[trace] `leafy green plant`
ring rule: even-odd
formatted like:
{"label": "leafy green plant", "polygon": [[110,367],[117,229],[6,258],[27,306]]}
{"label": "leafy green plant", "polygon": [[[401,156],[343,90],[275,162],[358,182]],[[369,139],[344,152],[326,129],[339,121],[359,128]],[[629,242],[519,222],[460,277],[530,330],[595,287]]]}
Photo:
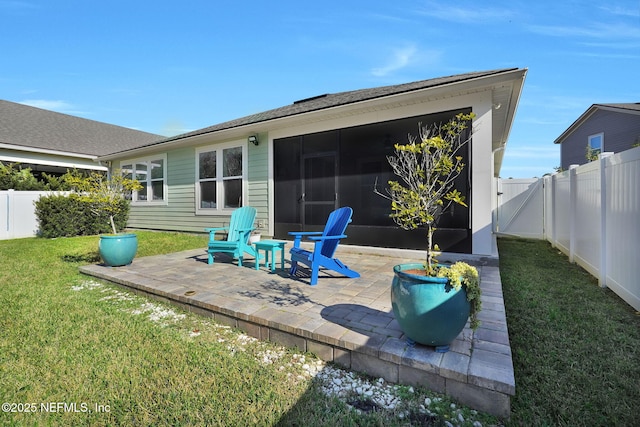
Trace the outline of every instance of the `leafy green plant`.
{"label": "leafy green plant", "polygon": [[[455,283],[464,284],[467,289],[467,297],[472,303],[472,326],[477,327],[477,312],[480,308],[480,289],[475,270],[476,281],[470,271],[476,269],[464,263],[465,267],[459,264],[453,272],[439,265],[436,258],[440,250],[433,240],[436,225],[440,217],[453,203],[467,207],[464,195],[455,188],[455,181],[465,168],[461,149],[471,140],[472,132],[469,125],[475,117],[474,113],[460,113],[447,122],[425,126],[419,123],[419,133],[418,138],[410,134],[408,144],[394,144],[395,155],[386,157],[393,171],[401,179],[397,181],[389,180],[387,195],[374,190],[378,194],[390,200],[392,212],[389,216],[404,230],[413,230],[423,226],[427,226],[427,243],[425,268],[427,276],[451,277]],[[465,278],[460,282],[458,273],[464,274]]]}
{"label": "leafy green plant", "polygon": [[37,175],[28,167],[23,166],[19,163],[6,163],[0,162],[0,190],[7,190],[11,189],[19,191],[64,191],[69,190],[69,186],[58,176],[48,174],[44,172]]}
{"label": "leafy green plant", "polygon": [[46,188],[45,184],[37,180],[29,168],[22,168],[17,164],[8,164],[6,165],[0,162],[0,190],[6,190],[11,189],[21,191],[38,191],[45,190]]}
{"label": "leafy green plant", "polygon": [[69,173],[64,176],[65,182],[71,186],[73,190],[78,193],[89,202],[91,211],[96,215],[100,215],[104,213],[108,215],[113,234],[117,234],[117,229],[114,221],[114,217],[128,213],[128,200],[127,195],[134,191],[142,189],[142,185],[136,180],[124,177],[120,170],[117,170],[109,177],[97,172],[93,172],[89,176],[85,177],[76,173]]}
{"label": "leafy green plant", "polygon": [[465,139],[465,131],[468,127],[468,123],[475,117],[474,113],[465,114],[461,113],[447,123],[428,126],[419,125],[419,137],[409,135],[409,142],[405,144],[394,144],[395,155],[386,157],[393,171],[401,180],[388,182],[389,188],[388,195],[383,195],[391,200],[392,218],[402,229],[411,230],[427,225],[427,252],[426,267],[430,274],[436,263],[434,258],[439,249],[433,241],[433,237],[439,217],[454,203],[466,207],[465,198],[454,186],[456,179],[464,169],[463,158],[460,154],[462,148],[471,138],[471,131]]}
{"label": "leafy green plant", "polygon": [[470,316],[470,327],[475,330],[479,325],[478,314],[481,310],[481,294],[479,276],[477,269],[464,262],[457,262],[449,267],[439,267],[436,276],[448,278],[451,286],[457,291],[464,285],[466,289],[467,299],[471,303]]}
{"label": "leafy green plant", "polygon": [[590,162],[598,160],[601,150],[599,149],[595,149],[588,145],[586,147],[585,157],[588,162]]}

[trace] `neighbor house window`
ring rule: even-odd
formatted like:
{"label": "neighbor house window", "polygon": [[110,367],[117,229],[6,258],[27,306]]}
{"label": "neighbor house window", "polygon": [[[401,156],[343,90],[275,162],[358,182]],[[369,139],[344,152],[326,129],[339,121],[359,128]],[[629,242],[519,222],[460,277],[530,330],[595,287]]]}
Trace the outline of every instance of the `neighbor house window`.
{"label": "neighbor house window", "polygon": [[135,179],[142,185],[142,189],[136,191],[131,195],[131,199],[134,204],[163,204],[167,202],[166,185],[166,156],[152,157],[127,161],[122,163],[121,169],[125,177]]}
{"label": "neighbor house window", "polygon": [[245,195],[246,167],[246,143],[235,143],[201,148],[196,151],[196,194],[197,214],[210,214],[225,210],[232,210],[242,206]]}
{"label": "neighbor house window", "polygon": [[591,153],[596,156],[601,153],[602,153],[603,149],[604,140],[604,136],[603,132],[598,134],[592,135],[588,137],[588,147]]}

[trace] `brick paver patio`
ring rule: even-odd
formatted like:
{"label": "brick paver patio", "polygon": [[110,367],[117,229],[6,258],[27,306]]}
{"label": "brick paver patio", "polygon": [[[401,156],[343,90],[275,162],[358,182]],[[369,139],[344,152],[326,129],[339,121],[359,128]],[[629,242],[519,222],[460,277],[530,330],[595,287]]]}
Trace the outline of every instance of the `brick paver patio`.
{"label": "brick paver patio", "polygon": [[317,286],[310,287],[306,277],[290,278],[286,271],[278,270],[273,274],[263,266],[256,272],[252,259],[247,259],[242,268],[223,254],[217,255],[215,265],[208,265],[204,249],[135,259],[130,266],[115,268],[93,265],[81,267],[82,273],[110,281],[173,303],[227,325],[238,328],[257,338],[312,352],[324,360],[395,383],[425,386],[435,391],[448,394],[464,404],[501,417],[509,417],[511,396],[515,395],[515,381],[499,271],[496,259],[465,260],[478,266],[481,280],[483,310],[479,316],[482,325],[475,331],[465,328],[447,353],[436,353],[433,348],[421,345],[409,346],[393,315],[389,298],[394,264],[422,261],[412,252],[376,250],[345,246],[339,247],[338,258],[361,274],[360,278],[350,279],[328,272],[321,272]]}

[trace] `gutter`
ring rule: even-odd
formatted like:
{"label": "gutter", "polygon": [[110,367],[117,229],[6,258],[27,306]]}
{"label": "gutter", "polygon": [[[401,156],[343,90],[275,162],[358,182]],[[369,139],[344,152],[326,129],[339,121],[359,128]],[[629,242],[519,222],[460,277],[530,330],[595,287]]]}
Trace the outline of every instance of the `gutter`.
{"label": "gutter", "polygon": [[46,154],[60,156],[73,157],[92,160],[96,160],[99,156],[93,155],[76,153],[45,149],[16,145],[12,144],[0,143],[0,149],[5,149],[24,152],[29,152],[33,153]]}

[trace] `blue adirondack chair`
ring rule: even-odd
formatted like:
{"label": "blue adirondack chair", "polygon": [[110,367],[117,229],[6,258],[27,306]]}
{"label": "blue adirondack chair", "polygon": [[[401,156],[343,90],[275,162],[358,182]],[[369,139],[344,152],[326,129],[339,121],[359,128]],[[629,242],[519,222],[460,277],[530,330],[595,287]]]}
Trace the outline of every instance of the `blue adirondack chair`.
{"label": "blue adirondack chair", "polygon": [[[256,209],[252,207],[246,206],[234,210],[231,216],[230,223],[227,227],[208,228],[204,229],[210,233],[207,252],[208,252],[208,264],[214,264],[214,253],[220,252],[232,254],[233,257],[238,259],[238,266],[242,266],[244,254],[247,253],[255,257],[257,256],[255,249],[249,242],[251,231],[254,230],[254,225],[256,214]],[[227,235],[226,240],[215,240],[215,232],[227,230]]]}
{"label": "blue adirondack chair", "polygon": [[[350,269],[339,260],[334,258],[334,254],[339,244],[340,240],[347,237],[344,233],[348,224],[351,222],[352,208],[348,207],[342,207],[332,212],[329,216],[323,232],[289,232],[289,235],[294,236],[294,246],[290,249],[291,261],[291,266],[290,275],[295,275],[298,267],[297,263],[299,262],[308,266],[311,271],[311,276],[310,285],[316,286],[320,267],[335,271],[351,278],[355,278],[360,277],[360,274]],[[314,248],[312,252],[301,248],[300,244],[304,236],[314,243]]]}

